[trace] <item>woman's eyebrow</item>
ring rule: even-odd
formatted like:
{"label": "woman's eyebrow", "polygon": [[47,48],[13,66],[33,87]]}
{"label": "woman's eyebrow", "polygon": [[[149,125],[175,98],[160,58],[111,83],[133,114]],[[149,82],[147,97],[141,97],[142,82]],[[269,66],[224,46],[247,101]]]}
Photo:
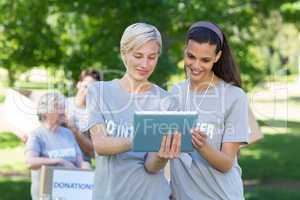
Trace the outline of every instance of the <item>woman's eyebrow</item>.
{"label": "woman's eyebrow", "polygon": [[195,54],[194,53],[190,51],[186,51],[186,53],[195,57]]}
{"label": "woman's eyebrow", "polygon": [[208,56],[203,56],[205,57],[200,57],[200,59],[212,59],[212,57]]}

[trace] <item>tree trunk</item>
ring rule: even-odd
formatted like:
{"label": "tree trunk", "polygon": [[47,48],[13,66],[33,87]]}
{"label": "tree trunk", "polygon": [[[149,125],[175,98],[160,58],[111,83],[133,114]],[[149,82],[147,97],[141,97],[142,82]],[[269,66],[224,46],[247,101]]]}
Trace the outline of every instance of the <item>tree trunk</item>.
{"label": "tree trunk", "polygon": [[15,71],[10,68],[6,69],[8,70],[8,85],[9,87],[13,87],[15,83],[16,79],[15,75]]}

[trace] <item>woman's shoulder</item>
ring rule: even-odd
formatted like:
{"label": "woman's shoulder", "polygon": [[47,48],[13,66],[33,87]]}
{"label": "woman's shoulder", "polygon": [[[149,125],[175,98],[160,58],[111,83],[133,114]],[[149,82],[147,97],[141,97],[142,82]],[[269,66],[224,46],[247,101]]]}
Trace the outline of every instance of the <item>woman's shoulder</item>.
{"label": "woman's shoulder", "polygon": [[116,79],[108,81],[97,81],[90,84],[89,84],[88,88],[98,88],[105,87],[113,85],[116,81]]}
{"label": "woman's shoulder", "polygon": [[170,90],[170,93],[173,94],[177,94],[181,92],[184,92],[186,90],[187,86],[187,80],[184,80],[179,82],[175,84],[174,83]]}
{"label": "woman's shoulder", "polygon": [[46,129],[41,125],[42,126],[39,126],[33,130],[30,134],[30,136],[40,137],[41,136],[46,133]]}
{"label": "woman's shoulder", "polygon": [[246,98],[247,96],[246,92],[241,88],[230,83],[225,82],[223,81],[224,86],[225,90],[225,94],[228,94],[225,96],[229,96],[227,97],[237,99],[242,98]]}
{"label": "woman's shoulder", "polygon": [[74,135],[70,129],[66,127],[62,126],[60,126],[59,129],[59,134],[64,137],[69,138],[75,139]]}
{"label": "woman's shoulder", "polygon": [[46,136],[48,132],[47,133],[47,129],[45,129],[42,125],[36,128],[32,131],[31,131],[29,135],[27,143],[29,141],[33,142],[31,141],[40,142],[46,140]]}
{"label": "woman's shoulder", "polygon": [[223,94],[225,97],[225,101],[229,108],[236,104],[241,104],[246,105],[248,102],[248,98],[246,92],[241,88],[230,83],[227,83],[223,81],[223,85],[224,91],[223,89]]}
{"label": "woman's shoulder", "polygon": [[88,85],[88,89],[89,93],[98,93],[104,90],[109,90],[113,88],[116,84],[116,79],[108,81],[97,81],[92,83]]}
{"label": "woman's shoulder", "polygon": [[160,86],[156,84],[152,83],[153,89],[151,90],[155,93],[157,93],[161,95],[162,96],[168,96],[169,94],[165,89]]}

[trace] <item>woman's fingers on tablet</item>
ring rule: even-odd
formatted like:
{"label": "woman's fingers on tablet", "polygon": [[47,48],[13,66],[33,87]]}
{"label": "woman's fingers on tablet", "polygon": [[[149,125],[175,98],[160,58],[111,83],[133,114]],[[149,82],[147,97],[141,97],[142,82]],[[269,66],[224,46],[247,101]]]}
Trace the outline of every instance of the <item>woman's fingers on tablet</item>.
{"label": "woman's fingers on tablet", "polygon": [[205,133],[201,132],[196,132],[198,133],[192,133],[192,137],[193,136],[202,141],[203,140],[204,142],[207,138],[207,135]]}
{"label": "woman's fingers on tablet", "polygon": [[161,146],[160,145],[159,155],[160,157],[164,157],[165,150],[166,140],[167,136],[165,134],[162,139]]}
{"label": "woman's fingers on tablet", "polygon": [[193,134],[192,137],[192,144],[197,148],[202,148],[202,147],[204,144],[200,137],[202,136],[198,136]]}
{"label": "woman's fingers on tablet", "polygon": [[191,133],[196,135],[197,137],[199,135],[206,139],[207,138],[207,134],[205,132],[201,131],[197,128],[193,128],[192,130],[191,128]]}
{"label": "woman's fingers on tablet", "polygon": [[178,132],[177,131],[174,135],[174,141],[176,141],[174,145],[175,146],[174,155],[175,158],[178,158],[180,154],[181,148],[181,134]]}
{"label": "woman's fingers on tablet", "polygon": [[167,134],[166,142],[165,147],[165,153],[168,153],[166,154],[170,153],[172,140],[172,135],[171,134]]}
{"label": "woman's fingers on tablet", "polygon": [[178,132],[176,132],[172,134],[168,134],[164,135],[162,140],[160,149],[158,153],[161,158],[171,159],[178,158],[180,154],[181,148],[181,134]]}
{"label": "woman's fingers on tablet", "polygon": [[200,132],[199,135],[200,135],[202,139],[206,140],[208,136],[207,135],[206,133],[202,132]]}
{"label": "woman's fingers on tablet", "polygon": [[172,134],[172,143],[170,153],[170,158],[173,159],[176,154],[177,149],[178,141],[176,133]]}
{"label": "woman's fingers on tablet", "polygon": [[178,158],[181,152],[181,142],[182,136],[179,132],[177,137],[178,139],[177,147],[176,151],[177,149],[176,154],[176,158]]}
{"label": "woman's fingers on tablet", "polygon": [[197,134],[199,132],[198,128],[192,128],[191,131],[192,134]]}
{"label": "woman's fingers on tablet", "polygon": [[176,133],[173,133],[173,140],[172,145],[173,149],[172,147],[173,157],[171,158],[177,158],[179,155],[179,151],[181,150],[179,150],[181,143],[181,136],[178,132],[174,132]]}
{"label": "woman's fingers on tablet", "polygon": [[198,149],[198,147],[195,143],[193,139],[192,141],[192,145],[197,149]]}

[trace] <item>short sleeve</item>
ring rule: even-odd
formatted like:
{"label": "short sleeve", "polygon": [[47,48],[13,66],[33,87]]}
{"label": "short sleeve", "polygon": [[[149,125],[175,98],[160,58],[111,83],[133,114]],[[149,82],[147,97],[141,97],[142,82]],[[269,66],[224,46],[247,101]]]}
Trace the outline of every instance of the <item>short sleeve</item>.
{"label": "short sleeve", "polygon": [[87,115],[88,120],[87,121],[87,125],[84,131],[87,131],[96,124],[101,124],[105,123],[105,122],[102,110],[101,108],[103,107],[102,104],[104,103],[103,98],[103,93],[101,92],[102,84],[99,84],[102,82],[97,82],[97,84],[93,84],[89,85],[86,99]]}
{"label": "short sleeve", "polygon": [[26,144],[25,151],[25,152],[29,151],[33,151],[39,154],[39,156],[42,152],[42,142],[38,134],[34,132],[35,133],[30,134],[30,135]]}
{"label": "short sleeve", "polygon": [[235,142],[248,143],[249,138],[248,117],[248,103],[246,94],[244,92],[240,93],[237,99],[232,102],[231,106],[228,111],[225,117],[225,124],[224,130],[225,130],[222,143],[223,142]]}

